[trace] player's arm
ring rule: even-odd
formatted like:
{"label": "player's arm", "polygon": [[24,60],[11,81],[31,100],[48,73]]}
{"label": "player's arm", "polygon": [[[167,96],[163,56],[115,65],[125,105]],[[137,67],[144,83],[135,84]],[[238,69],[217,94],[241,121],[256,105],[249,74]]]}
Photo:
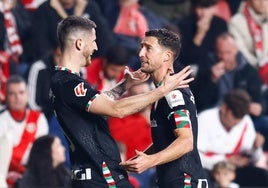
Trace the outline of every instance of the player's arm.
{"label": "player's arm", "polygon": [[[192,78],[186,79],[191,73],[190,67],[188,66],[178,73],[171,76],[170,75],[166,76],[166,80],[165,80],[163,85],[157,88],[146,93],[116,100],[114,97],[118,96],[124,92],[124,87],[125,89],[129,86],[122,85],[116,87],[122,87],[121,89],[117,88],[118,89],[112,89],[107,95],[107,92],[101,94],[92,101],[88,110],[93,113],[110,116],[117,117],[123,117],[137,112],[149,105],[158,100],[164,96],[170,91],[176,88],[188,87],[188,83],[194,79]],[[114,94],[110,93],[114,92]]]}
{"label": "player's arm", "polygon": [[135,172],[137,173],[141,173],[148,169],[152,167],[170,162],[179,158],[189,152],[192,151],[193,147],[193,138],[192,131],[190,127],[182,127],[174,130],[174,134],[175,134],[177,138],[166,148],[163,150],[154,154],[150,155],[145,154],[144,152],[136,151],[137,157],[134,159],[119,163],[129,171]]}
{"label": "player's arm", "polygon": [[182,93],[179,91],[172,91],[166,98],[169,105],[173,110],[168,117],[172,121],[173,121],[176,127],[174,131],[176,138],[170,145],[163,150],[151,155],[147,155],[143,152],[137,151],[137,157],[133,160],[129,160],[120,164],[128,170],[139,173],[141,173],[149,168],[159,165],[167,163],[177,159],[189,152],[193,150],[193,137],[190,116],[189,112],[186,108]]}
{"label": "player's arm", "polygon": [[149,79],[150,75],[147,73],[142,72],[140,68],[139,70],[132,72],[130,72],[128,67],[126,66],[125,70],[124,71],[124,76],[122,80],[118,83],[111,89],[103,92],[105,94],[111,98],[115,100],[122,96],[128,89],[134,85],[137,85],[146,81]]}
{"label": "player's arm", "polygon": [[167,163],[177,159],[189,152],[192,151],[193,147],[193,137],[191,128],[176,128],[178,129],[174,130],[174,133],[177,137],[167,148],[153,155],[156,155],[153,157],[155,165],[159,165]]}

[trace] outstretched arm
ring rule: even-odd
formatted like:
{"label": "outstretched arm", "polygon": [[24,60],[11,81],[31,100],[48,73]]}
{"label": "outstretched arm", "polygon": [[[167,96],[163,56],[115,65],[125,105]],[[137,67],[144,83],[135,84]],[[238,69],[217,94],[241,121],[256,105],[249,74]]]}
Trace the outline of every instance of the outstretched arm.
{"label": "outstretched arm", "polygon": [[[137,95],[116,100],[112,96],[118,96],[123,90],[113,90],[114,94],[110,93],[111,94],[104,93],[100,94],[92,103],[90,106],[89,111],[93,113],[110,116],[117,117],[123,117],[137,112],[149,105],[158,100],[164,96],[172,90],[179,88],[188,87],[188,83],[194,79],[192,78],[187,78],[192,72],[188,66],[178,73],[171,76],[167,75],[163,85],[155,89],[143,94]],[[125,88],[129,87],[126,84]]]}
{"label": "outstretched arm", "polygon": [[102,92],[111,98],[115,100],[119,98],[120,96],[124,94],[124,92],[128,90],[131,87],[136,84],[136,85],[141,83],[144,82],[149,79],[150,75],[146,73],[143,73],[140,69],[134,72],[130,72],[128,67],[126,67],[124,74],[124,78],[114,87],[110,90]]}

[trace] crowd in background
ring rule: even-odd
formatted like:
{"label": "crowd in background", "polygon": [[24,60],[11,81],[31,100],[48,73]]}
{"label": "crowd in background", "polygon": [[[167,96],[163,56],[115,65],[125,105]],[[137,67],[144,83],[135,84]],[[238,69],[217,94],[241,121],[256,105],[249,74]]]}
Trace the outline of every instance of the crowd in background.
{"label": "crowd in background", "polygon": [[[52,173],[63,174],[60,181],[53,179],[55,186],[70,187],[69,171],[70,163],[68,156],[68,143],[53,112],[50,100],[50,77],[61,55],[58,45],[56,32],[58,21],[71,15],[87,17],[94,21],[96,25],[98,51],[93,54],[92,64],[82,70],[81,75],[94,87],[100,91],[104,91],[110,88],[121,79],[126,65],[131,70],[136,70],[141,66],[137,53],[140,47],[140,42],[148,29],[159,28],[166,28],[179,33],[182,41],[181,53],[173,69],[180,70],[182,66],[191,65],[194,70],[193,75],[195,79],[190,85],[195,98],[198,116],[200,115],[199,127],[200,137],[199,145],[201,160],[208,173],[212,183],[216,187],[226,186],[226,183],[220,183],[219,171],[224,170],[231,172],[229,179],[230,187],[245,186],[268,187],[268,69],[268,0],[83,0],[1,0],[0,5],[0,139],[0,187],[19,187],[20,180],[27,185],[24,175],[29,179],[29,173],[33,173],[34,168],[32,145],[36,147],[35,140],[44,135],[55,135],[38,142],[50,139],[48,147],[52,150],[54,140],[60,141],[64,147],[65,158],[52,167],[58,170]],[[150,125],[150,108],[141,110],[141,112],[122,119],[116,118],[107,118],[113,137],[120,143],[124,144],[126,148],[126,160],[135,156],[135,149],[143,150],[151,144]],[[156,187],[153,168],[141,174],[131,174],[135,187],[146,188]],[[155,86],[150,82],[144,84],[131,89],[126,95],[133,95],[145,92]],[[239,94],[235,93],[235,89],[239,90]],[[61,166],[63,162],[67,169]],[[51,168],[46,172],[52,172]],[[250,173],[241,173],[246,171]]]}

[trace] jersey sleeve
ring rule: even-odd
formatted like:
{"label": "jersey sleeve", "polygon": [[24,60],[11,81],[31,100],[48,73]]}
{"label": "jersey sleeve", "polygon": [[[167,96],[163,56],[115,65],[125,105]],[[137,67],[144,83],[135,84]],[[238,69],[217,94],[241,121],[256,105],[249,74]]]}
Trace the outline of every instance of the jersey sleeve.
{"label": "jersey sleeve", "polygon": [[85,80],[74,80],[76,81],[72,81],[65,85],[62,91],[64,99],[65,102],[72,107],[79,108],[77,109],[89,111],[90,105],[99,94],[99,92],[91,87]]}
{"label": "jersey sleeve", "polygon": [[170,108],[171,109],[169,114],[168,116],[169,120],[174,121],[176,129],[177,128],[191,128],[191,126],[190,113],[187,105],[187,101],[185,100],[184,95],[180,90],[176,90],[172,91],[167,95],[165,97]]}

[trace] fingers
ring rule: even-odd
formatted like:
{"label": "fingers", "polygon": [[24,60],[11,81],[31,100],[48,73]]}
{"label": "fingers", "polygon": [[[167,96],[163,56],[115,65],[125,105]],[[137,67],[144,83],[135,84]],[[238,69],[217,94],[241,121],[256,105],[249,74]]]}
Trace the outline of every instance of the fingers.
{"label": "fingers", "polygon": [[194,78],[190,78],[188,79],[182,80],[180,83],[180,87],[186,85],[188,88],[188,84],[194,80]]}
{"label": "fingers", "polygon": [[175,77],[176,82],[177,80],[177,84],[179,81],[179,86],[180,88],[184,87],[188,87],[188,84],[194,80],[194,78],[193,77],[189,78],[186,77],[188,77],[192,74],[193,70],[189,68],[191,67],[189,66],[186,67],[178,73],[174,75]]}
{"label": "fingers", "polygon": [[193,70],[189,68],[191,68],[192,67],[188,66],[183,69],[178,73],[177,72],[177,76],[182,78],[183,79],[187,78],[189,76],[193,73]]}

